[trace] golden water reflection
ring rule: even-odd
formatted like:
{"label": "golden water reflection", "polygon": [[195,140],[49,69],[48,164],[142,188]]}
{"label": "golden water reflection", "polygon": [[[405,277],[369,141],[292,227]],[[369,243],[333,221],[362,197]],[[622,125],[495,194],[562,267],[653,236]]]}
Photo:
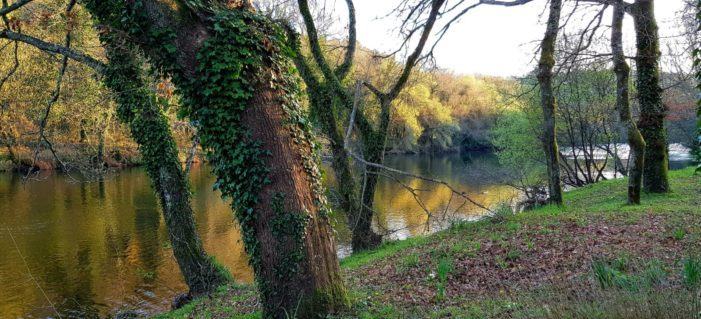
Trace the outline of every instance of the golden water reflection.
{"label": "golden water reflection", "polygon": [[[156,198],[151,190],[148,178],[141,169],[122,170],[99,182],[75,183],[64,175],[46,174],[24,183],[20,175],[0,174],[0,299],[0,318],[36,318],[55,317],[57,311],[63,318],[88,318],[102,316],[126,308],[152,313],[167,309],[173,296],[186,290],[174,260]],[[431,219],[419,206],[413,196],[398,184],[381,178],[376,196],[376,207],[379,214],[375,225],[378,229],[391,231],[390,238],[403,238],[423,233],[442,228],[453,218],[467,219],[485,213],[474,205],[460,206],[462,202],[447,189],[419,180],[403,178],[403,182],[420,191],[419,197],[431,214]],[[198,167],[191,172],[191,186],[198,229],[207,251],[230,270],[237,281],[250,283],[253,279],[231,210],[212,188],[213,180],[206,167]],[[446,181],[478,202],[488,206],[511,197],[514,193],[507,187],[497,185],[485,178],[471,178],[470,171],[489,169],[495,165],[493,158],[481,156],[469,159],[452,155],[439,157],[419,156],[396,156],[388,158],[388,165],[417,174],[429,175]],[[345,225],[345,215],[334,215],[340,255],[348,254],[349,232]],[[449,199],[448,216],[442,216]],[[327,183],[334,184],[331,173]]]}

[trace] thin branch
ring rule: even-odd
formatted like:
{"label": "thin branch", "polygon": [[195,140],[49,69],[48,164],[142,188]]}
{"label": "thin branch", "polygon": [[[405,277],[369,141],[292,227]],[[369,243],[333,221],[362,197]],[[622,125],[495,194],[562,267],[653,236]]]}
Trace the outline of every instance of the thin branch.
{"label": "thin branch", "polygon": [[21,0],[17,2],[16,2],[11,5],[0,8],[0,15],[5,16],[5,15],[14,11],[33,1],[34,0]]}
{"label": "thin branch", "polygon": [[5,29],[0,31],[0,38],[5,38],[10,40],[17,41],[28,44],[43,51],[55,54],[59,54],[90,67],[94,69],[99,73],[103,73],[106,67],[105,64],[86,54],[73,50],[67,45],[63,46],[47,42],[31,36]]}

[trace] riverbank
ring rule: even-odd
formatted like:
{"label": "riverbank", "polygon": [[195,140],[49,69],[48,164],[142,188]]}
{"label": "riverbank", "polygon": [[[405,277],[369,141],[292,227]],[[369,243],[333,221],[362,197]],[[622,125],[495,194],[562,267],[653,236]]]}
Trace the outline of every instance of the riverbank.
{"label": "riverbank", "polygon": [[[645,195],[641,206],[625,206],[625,180],[606,181],[566,193],[566,208],[546,207],[530,212],[457,225],[433,235],[386,243],[379,249],[350,256],[341,261],[352,305],[348,312],[337,314],[337,318],[565,318],[693,318],[701,308],[698,293],[701,276],[701,180],[690,168],[672,172],[673,193],[666,195]],[[177,311],[161,315],[156,318],[258,318],[259,312],[254,286],[231,286],[223,288],[214,297],[199,300]]]}

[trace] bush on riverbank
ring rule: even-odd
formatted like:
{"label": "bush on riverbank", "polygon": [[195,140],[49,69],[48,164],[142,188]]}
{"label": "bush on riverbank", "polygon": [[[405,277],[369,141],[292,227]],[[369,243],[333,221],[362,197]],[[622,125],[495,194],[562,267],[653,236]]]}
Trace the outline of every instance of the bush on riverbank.
{"label": "bush on riverbank", "polygon": [[[348,287],[354,299],[352,309],[335,317],[342,318],[673,318],[697,318],[701,308],[699,298],[701,277],[701,178],[690,169],[672,172],[673,194],[644,196],[641,206],[625,206],[626,180],[612,180],[581,188],[565,194],[565,208],[544,207],[531,212],[508,216],[498,223],[487,221],[457,224],[445,231],[428,236],[387,243],[377,250],[353,255],[341,261]],[[255,318],[259,316],[256,290],[249,286],[222,287],[215,297],[199,300],[181,310],[162,315],[157,318]]]}

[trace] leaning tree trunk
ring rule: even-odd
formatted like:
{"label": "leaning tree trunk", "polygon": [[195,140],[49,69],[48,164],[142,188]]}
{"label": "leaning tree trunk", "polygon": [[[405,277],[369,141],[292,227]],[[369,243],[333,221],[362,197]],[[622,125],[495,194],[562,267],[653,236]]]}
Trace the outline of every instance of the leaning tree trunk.
{"label": "leaning tree trunk", "polygon": [[638,127],[646,143],[643,178],[643,187],[646,192],[663,193],[670,191],[668,173],[668,167],[669,163],[666,134],[664,126],[664,121],[667,111],[666,107],[662,102],[662,91],[660,83],[659,58],[660,60],[658,29],[654,14],[654,0],[637,0],[633,8],[633,13],[636,37],[637,56],[636,60],[637,70],[637,86],[640,109],[640,115]]}
{"label": "leaning tree trunk", "polygon": [[622,41],[622,26],[625,13],[622,2],[622,0],[619,0],[615,5],[613,14],[611,44],[613,56],[614,69],[617,81],[617,99],[616,103],[621,123],[623,124],[627,131],[628,142],[630,150],[629,152],[628,183],[628,204],[640,204],[640,196],[644,166],[645,146],[645,142],[641,134],[632,118],[629,95],[630,68],[625,58]]}
{"label": "leaning tree trunk", "polygon": [[159,198],[173,252],[189,290],[190,297],[212,292],[219,286],[227,281],[227,276],[205,252],[196,230],[193,211],[190,204],[190,195],[185,177],[178,158],[177,148],[169,127],[168,120],[160,108],[153,93],[147,86],[141,67],[143,63],[137,63],[137,57],[126,49],[127,44],[117,40],[112,34],[105,33],[101,35],[109,61],[104,77],[106,86],[116,93],[119,119],[124,123],[128,124],[133,138],[138,144],[149,176]]}
{"label": "leaning tree trunk", "polygon": [[154,1],[129,1],[93,1],[96,14],[112,27],[128,33],[146,53],[151,63],[170,74],[182,97],[182,110],[197,126],[202,147],[208,150],[208,157],[217,177],[216,186],[225,197],[231,198],[246,249],[258,283],[265,317],[278,318],[291,317],[310,318],[344,307],[347,303],[330,224],[311,130],[298,105],[296,83],[279,28],[266,19],[250,11],[248,2],[232,2],[237,8],[206,7],[199,1],[182,1],[186,7]]}
{"label": "leaning tree trunk", "polygon": [[549,186],[549,190],[550,202],[560,205],[564,204],[563,203],[559,166],[559,153],[556,134],[555,113],[557,108],[557,104],[552,85],[553,77],[553,70],[555,63],[555,45],[559,28],[559,23],[561,11],[561,0],[551,0],[549,16],[545,35],[541,45],[541,55],[539,63],[538,77],[541,94],[541,104],[544,118],[543,127],[543,145],[546,157]]}

